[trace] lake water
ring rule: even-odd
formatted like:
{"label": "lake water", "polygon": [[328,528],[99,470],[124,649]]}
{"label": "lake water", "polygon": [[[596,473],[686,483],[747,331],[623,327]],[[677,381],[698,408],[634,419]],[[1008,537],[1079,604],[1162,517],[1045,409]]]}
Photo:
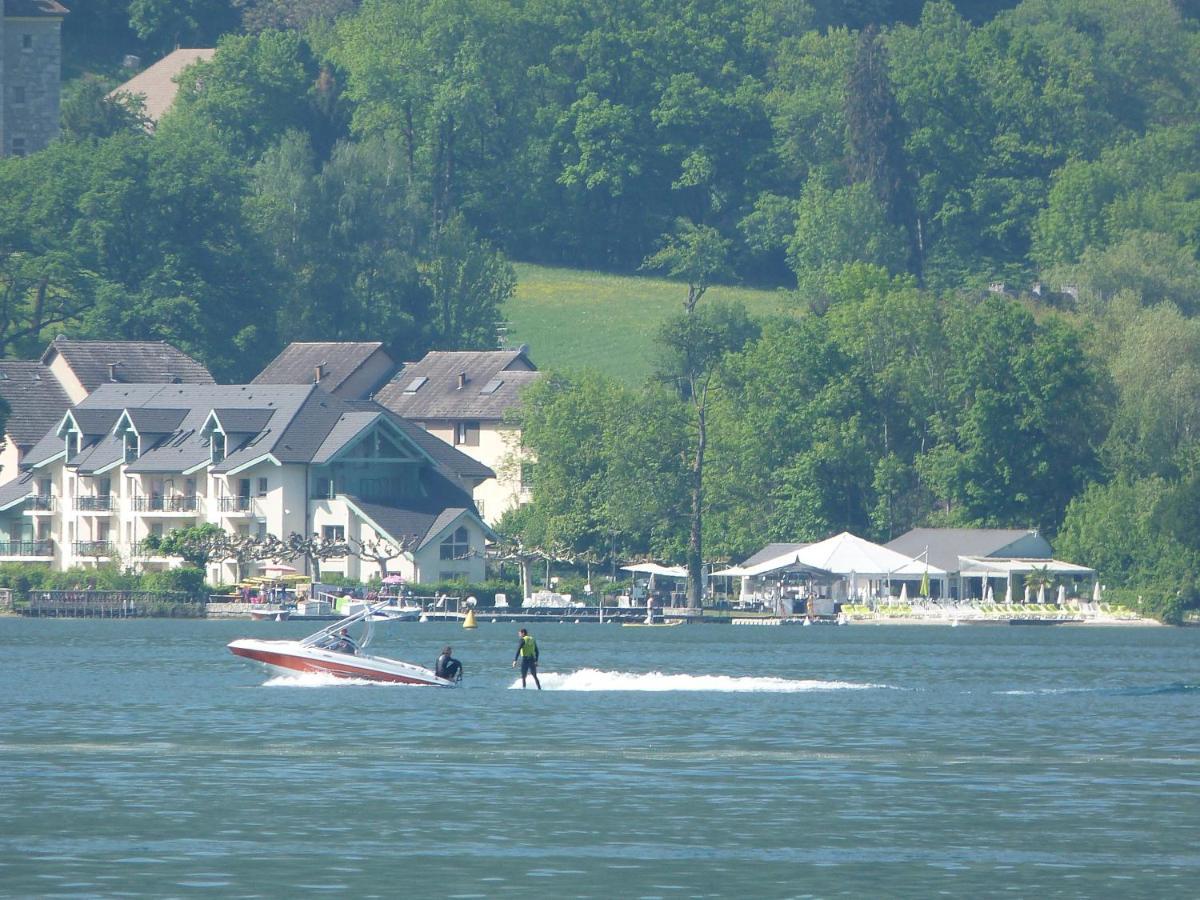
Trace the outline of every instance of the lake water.
{"label": "lake water", "polygon": [[461,691],[339,683],[315,677],[273,678],[223,647],[236,636],[301,636],[306,624],[233,621],[79,621],[0,619],[0,893],[6,896],[241,897],[501,897],[536,893],[546,897],[1195,897],[1200,889],[1200,629],[870,626],[787,628],[689,626],[661,630],[549,623],[532,630],[541,645],[544,692],[521,691],[510,667],[517,626],[485,623],[474,633],[446,624],[395,624],[379,627],[374,652],[431,664],[443,643],[452,642],[468,676]]}

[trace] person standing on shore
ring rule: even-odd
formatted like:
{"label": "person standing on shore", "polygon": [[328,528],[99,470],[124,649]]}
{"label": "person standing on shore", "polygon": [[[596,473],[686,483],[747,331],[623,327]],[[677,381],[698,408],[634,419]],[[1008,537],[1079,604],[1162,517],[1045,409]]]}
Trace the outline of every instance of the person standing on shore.
{"label": "person standing on shore", "polygon": [[537,666],[539,653],[536,640],[522,627],[519,631],[519,641],[512,665],[515,668],[519,660],[521,664],[522,689],[526,688],[526,677],[531,674],[539,691],[541,687],[537,672]]}

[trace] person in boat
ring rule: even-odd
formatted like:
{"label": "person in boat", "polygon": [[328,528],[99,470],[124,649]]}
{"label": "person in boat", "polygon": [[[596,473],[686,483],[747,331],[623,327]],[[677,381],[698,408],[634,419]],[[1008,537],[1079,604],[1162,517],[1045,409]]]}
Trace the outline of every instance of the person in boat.
{"label": "person in boat", "polygon": [[344,627],[333,637],[332,642],[328,645],[328,649],[334,652],[344,653],[353,655],[357,653],[358,647],[354,640],[349,635],[348,628]]}
{"label": "person in boat", "polygon": [[452,646],[446,645],[437,660],[434,673],[439,677],[449,681],[460,681],[462,676],[462,666],[460,661],[452,657]]}
{"label": "person in boat", "polygon": [[531,674],[538,690],[541,690],[540,682],[537,674],[537,666],[539,653],[536,641],[525,628],[520,628],[519,633],[519,641],[513,664],[514,669],[520,660],[521,668],[522,689],[526,687],[526,676]]}

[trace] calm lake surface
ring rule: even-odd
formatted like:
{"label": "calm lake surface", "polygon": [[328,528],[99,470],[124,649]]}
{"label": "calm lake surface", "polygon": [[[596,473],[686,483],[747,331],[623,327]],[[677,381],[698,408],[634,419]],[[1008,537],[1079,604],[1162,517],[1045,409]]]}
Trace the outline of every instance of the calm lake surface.
{"label": "calm lake surface", "polygon": [[394,624],[378,627],[373,652],[430,664],[448,641],[468,672],[457,691],[274,678],[224,649],[235,636],[299,637],[314,626],[246,621],[94,621],[1,619],[0,624],[0,893],[5,896],[424,897],[969,897],[1194,897],[1200,894],[1200,629],[877,626],[786,628],[703,626],[655,629],[563,624],[530,627],[541,645],[544,692],[521,691],[510,667],[517,626],[484,623],[475,633],[445,624]]}

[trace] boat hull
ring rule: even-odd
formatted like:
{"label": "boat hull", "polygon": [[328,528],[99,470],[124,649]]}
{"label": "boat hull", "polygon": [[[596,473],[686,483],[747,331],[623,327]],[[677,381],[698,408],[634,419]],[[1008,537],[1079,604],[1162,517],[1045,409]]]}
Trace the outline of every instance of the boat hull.
{"label": "boat hull", "polygon": [[305,645],[298,641],[267,641],[252,639],[240,639],[229,643],[228,648],[234,655],[254,661],[282,674],[307,673],[319,673],[341,678],[420,686],[453,687],[454,683],[438,677],[430,670],[410,663],[376,656],[347,654]]}

